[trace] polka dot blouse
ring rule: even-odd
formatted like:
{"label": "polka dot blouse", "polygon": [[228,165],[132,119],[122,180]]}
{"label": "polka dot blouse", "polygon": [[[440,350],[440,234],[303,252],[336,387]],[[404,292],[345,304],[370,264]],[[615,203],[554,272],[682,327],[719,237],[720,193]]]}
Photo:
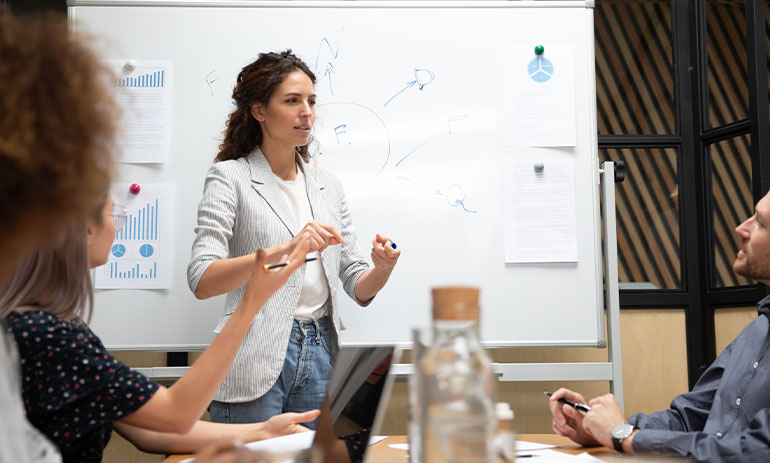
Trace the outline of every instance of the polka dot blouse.
{"label": "polka dot blouse", "polygon": [[29,421],[59,446],[65,462],[101,462],[103,450],[111,436],[113,422],[135,411],[151,398],[159,386],[142,375],[134,372],[109,354],[97,336],[86,326],[78,321],[68,322],[40,310],[21,313],[11,313],[7,319],[8,328],[16,338],[20,356],[22,393]]}

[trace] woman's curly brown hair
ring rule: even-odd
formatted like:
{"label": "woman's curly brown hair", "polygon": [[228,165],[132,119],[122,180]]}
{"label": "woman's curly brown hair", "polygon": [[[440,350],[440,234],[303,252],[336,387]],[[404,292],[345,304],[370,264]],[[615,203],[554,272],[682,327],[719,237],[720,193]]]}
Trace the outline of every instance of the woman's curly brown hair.
{"label": "woman's curly brown hair", "polygon": [[4,258],[19,254],[25,243],[29,246],[59,230],[65,219],[85,217],[103,197],[110,178],[116,115],[116,108],[108,86],[112,73],[84,44],[84,40],[69,30],[66,16],[52,13],[29,16],[16,16],[0,11],[0,252]]}
{"label": "woman's curly brown hair", "polygon": [[[279,53],[260,53],[257,60],[243,68],[238,76],[232,97],[236,105],[236,109],[229,115],[223,141],[219,146],[219,152],[215,158],[216,162],[244,157],[262,143],[263,134],[259,124],[253,117],[251,113],[251,106],[256,103],[266,106],[278,87],[289,74],[296,71],[301,71],[309,77],[314,85],[316,81],[316,77],[309,67],[289,49]],[[308,162],[307,146],[296,147],[296,155]]]}

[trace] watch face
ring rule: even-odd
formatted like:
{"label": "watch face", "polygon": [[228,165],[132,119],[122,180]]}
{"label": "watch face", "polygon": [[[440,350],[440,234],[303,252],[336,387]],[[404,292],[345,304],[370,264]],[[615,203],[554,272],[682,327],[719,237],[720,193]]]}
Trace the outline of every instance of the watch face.
{"label": "watch face", "polygon": [[622,423],[615,426],[612,431],[612,437],[616,439],[623,439],[629,436],[633,431],[634,427],[629,423]]}

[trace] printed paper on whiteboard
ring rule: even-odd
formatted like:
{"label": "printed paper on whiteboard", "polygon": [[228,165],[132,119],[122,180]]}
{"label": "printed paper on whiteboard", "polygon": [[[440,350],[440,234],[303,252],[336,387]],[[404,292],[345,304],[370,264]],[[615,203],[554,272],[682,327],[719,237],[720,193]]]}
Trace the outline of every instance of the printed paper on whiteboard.
{"label": "printed paper on whiteboard", "polygon": [[95,289],[169,289],[171,285],[173,257],[173,234],[174,186],[170,183],[142,184],[140,193],[136,195],[129,193],[129,184],[119,183],[113,185],[111,191],[114,202],[125,207],[127,214],[123,228],[117,233],[106,264],[95,269]]}
{"label": "printed paper on whiteboard", "polygon": [[[574,161],[569,160],[533,161],[512,161],[503,166],[502,183],[504,217],[504,257],[506,263],[573,262],[578,261],[575,194]],[[542,170],[539,172],[534,169],[535,162],[542,162]]]}
{"label": "printed paper on whiteboard", "polygon": [[504,47],[501,54],[503,83],[503,112],[506,126],[511,130],[513,145],[524,146],[554,147],[561,146],[567,147],[576,145],[576,125],[574,51],[571,46],[557,46],[545,45],[545,52],[539,56],[535,55],[533,47]]}
{"label": "printed paper on whiteboard", "polygon": [[108,64],[115,74],[114,95],[120,107],[121,114],[116,141],[120,154],[119,161],[125,163],[162,163],[168,161],[170,150],[171,97],[171,61],[136,61],[124,60],[109,60]]}

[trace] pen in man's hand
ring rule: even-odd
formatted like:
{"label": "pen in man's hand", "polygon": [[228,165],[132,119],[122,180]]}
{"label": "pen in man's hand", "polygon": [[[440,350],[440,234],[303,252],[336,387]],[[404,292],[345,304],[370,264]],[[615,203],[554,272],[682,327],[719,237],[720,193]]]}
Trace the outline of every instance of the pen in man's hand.
{"label": "pen in man's hand", "polygon": [[[590,411],[590,407],[587,405],[573,402],[566,399],[562,397],[562,398],[557,399],[558,402],[566,404],[580,411],[585,412]],[[545,391],[544,394],[549,397],[551,397],[552,393]]]}

